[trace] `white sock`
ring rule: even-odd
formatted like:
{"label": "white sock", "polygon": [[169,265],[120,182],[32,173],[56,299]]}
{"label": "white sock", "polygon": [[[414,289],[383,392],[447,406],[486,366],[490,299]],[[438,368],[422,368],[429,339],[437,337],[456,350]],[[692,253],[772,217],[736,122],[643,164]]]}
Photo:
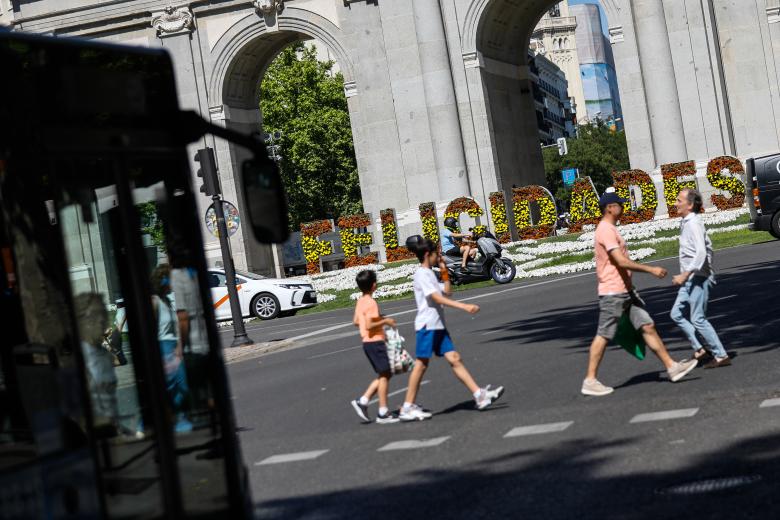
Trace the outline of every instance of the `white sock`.
{"label": "white sock", "polygon": [[482,389],[478,389],[477,391],[473,393],[473,397],[478,400],[483,390]]}
{"label": "white sock", "polygon": [[403,408],[408,410],[409,409],[412,407],[412,403],[406,402],[404,402],[403,407]]}
{"label": "white sock", "polygon": [[361,396],[359,400],[359,403],[364,406],[365,406],[368,404],[369,400],[365,396]]}
{"label": "white sock", "polygon": [[385,416],[388,412],[388,408],[386,407],[380,407],[379,410],[379,415],[381,416]]}

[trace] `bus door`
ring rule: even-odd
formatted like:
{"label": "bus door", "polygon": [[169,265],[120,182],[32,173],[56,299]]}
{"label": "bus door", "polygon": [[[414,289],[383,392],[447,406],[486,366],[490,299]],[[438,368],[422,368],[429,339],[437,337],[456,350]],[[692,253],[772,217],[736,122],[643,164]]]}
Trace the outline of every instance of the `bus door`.
{"label": "bus door", "polygon": [[[237,438],[228,385],[213,314],[197,211],[184,144],[158,121],[176,117],[178,111],[171,64],[166,53],[24,36],[0,35],[0,65],[6,74],[0,88],[0,202],[0,253],[3,324],[0,357],[0,518],[245,518],[251,516],[251,502]],[[279,191],[278,178],[245,164],[246,191],[259,199]],[[278,221],[257,211],[248,211],[257,237],[286,238],[275,229]],[[262,205],[287,218],[283,198]]]}

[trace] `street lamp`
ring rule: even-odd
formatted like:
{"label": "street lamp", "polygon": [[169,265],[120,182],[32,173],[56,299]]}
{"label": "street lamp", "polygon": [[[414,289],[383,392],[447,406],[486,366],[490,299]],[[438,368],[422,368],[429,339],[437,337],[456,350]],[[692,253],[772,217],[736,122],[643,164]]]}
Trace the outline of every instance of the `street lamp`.
{"label": "street lamp", "polygon": [[277,163],[283,158],[279,153],[279,149],[280,145],[276,144],[281,141],[283,134],[282,132],[277,130],[272,133],[265,132],[263,135],[264,141],[267,146],[269,157],[271,159]]}

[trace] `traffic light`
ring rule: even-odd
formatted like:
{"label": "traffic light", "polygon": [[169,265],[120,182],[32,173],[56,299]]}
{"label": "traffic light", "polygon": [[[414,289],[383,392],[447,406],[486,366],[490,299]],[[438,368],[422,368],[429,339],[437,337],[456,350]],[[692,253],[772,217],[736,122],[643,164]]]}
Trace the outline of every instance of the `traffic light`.
{"label": "traffic light", "polygon": [[208,196],[213,196],[221,194],[219,179],[213,149],[207,147],[197,151],[194,159],[200,166],[197,172],[197,176],[203,178],[203,183],[200,187],[200,191]]}
{"label": "traffic light", "polygon": [[560,157],[568,154],[568,150],[567,139],[565,138],[558,138],[557,140],[557,144]]}

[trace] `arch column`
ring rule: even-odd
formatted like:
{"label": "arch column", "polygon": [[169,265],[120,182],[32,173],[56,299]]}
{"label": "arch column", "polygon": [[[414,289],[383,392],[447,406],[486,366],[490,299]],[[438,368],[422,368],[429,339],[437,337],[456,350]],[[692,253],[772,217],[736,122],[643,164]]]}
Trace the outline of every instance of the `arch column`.
{"label": "arch column", "polygon": [[636,32],[640,63],[645,91],[654,158],[656,168],[663,164],[687,160],[687,149],[672,56],[663,4],[662,0],[633,0],[632,5],[634,27]]}
{"label": "arch column", "polygon": [[456,98],[442,13],[438,0],[414,0],[412,3],[419,48],[420,63],[426,102],[440,198],[447,199],[471,195]]}

